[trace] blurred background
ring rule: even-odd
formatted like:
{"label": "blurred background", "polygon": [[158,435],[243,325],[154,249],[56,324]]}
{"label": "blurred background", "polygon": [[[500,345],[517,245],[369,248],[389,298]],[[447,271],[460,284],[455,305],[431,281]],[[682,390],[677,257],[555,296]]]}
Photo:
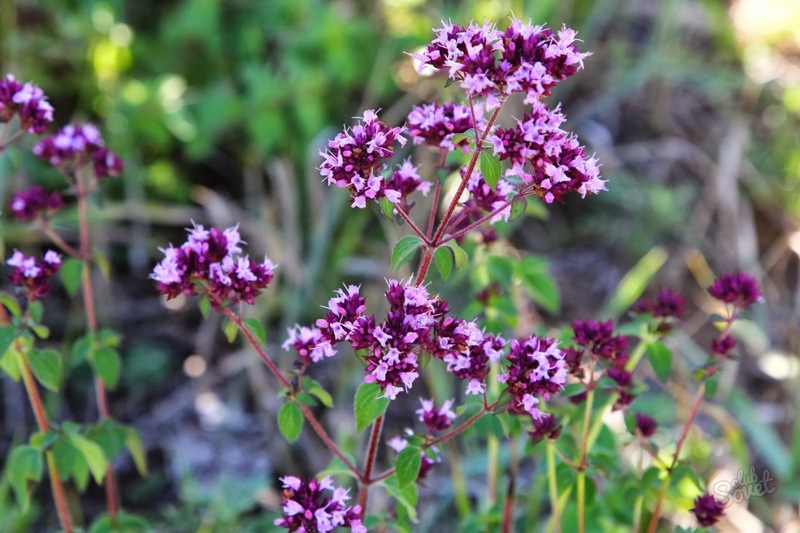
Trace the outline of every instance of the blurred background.
{"label": "blurred background", "polygon": [[[562,102],[568,125],[599,159],[609,191],[594,197],[531,210],[533,215],[497,228],[504,246],[546,258],[558,295],[554,304],[499,294],[493,320],[510,330],[595,316],[618,316],[645,285],[674,287],[688,297],[690,314],[676,339],[678,375],[664,393],[680,399],[692,393],[691,368],[702,360],[711,305],[702,293],[716,272],[745,270],[759,277],[766,301],[739,330],[746,355],[726,372],[718,397],[702,416],[715,462],[705,476],[735,477],[736,464],[768,468],[781,483],[777,494],[752,500],[735,521],[744,532],[766,527],[798,531],[796,508],[800,498],[800,431],[796,428],[800,329],[800,2],[789,0],[490,0],[476,1],[368,0],[152,0],[126,1],[0,0],[0,71],[41,85],[55,107],[57,125],[92,120],[128,165],[121,177],[107,182],[94,211],[94,243],[113,263],[110,279],[97,279],[102,322],[123,332],[124,368],[120,385],[112,394],[112,413],[143,432],[151,474],[141,479],[128,459],[118,462],[124,505],[168,531],[263,531],[279,505],[278,475],[317,473],[328,465],[329,455],[310,431],[291,447],[276,432],[276,385],[253,355],[225,342],[218,318],[203,319],[191,300],[160,301],[147,277],[163,245],[182,242],[190,220],[224,227],[238,222],[254,256],[266,254],[280,265],[278,280],[251,312],[266,323],[270,350],[287,367],[291,360],[280,348],[288,325],[313,323],[334,290],[344,282],[363,284],[369,302],[378,307],[389,266],[389,245],[407,232],[372,209],[350,210],[347,195],[320,183],[318,150],[364,108],[382,108],[382,119],[399,125],[415,103],[457,96],[439,80],[421,79],[406,54],[427,43],[440,19],[504,22],[511,14],[556,28],[565,23],[577,30],[590,57],[585,70],[558,87],[549,102]],[[30,155],[31,138],[0,159],[0,196],[5,204],[12,193],[34,182],[57,189],[61,178]],[[337,407],[324,414],[332,430],[350,425],[349,399],[361,374],[354,358],[324,364],[315,377],[332,389]],[[437,278],[431,282],[461,310],[493,281],[510,275],[499,261],[485,261],[444,286]],[[30,432],[33,423],[21,387],[3,378],[0,452]],[[74,368],[64,398],[49,398],[60,417],[90,422],[95,416],[88,369]],[[78,305],[57,289],[46,310],[63,348],[83,331]],[[50,510],[45,486],[33,511],[20,517],[6,487],[0,491],[0,524],[22,528]],[[0,219],[0,240],[5,249],[44,245],[34,227]],[[447,487],[423,514],[422,531],[454,507]],[[55,220],[65,236],[75,236],[75,213],[68,209]],[[397,409],[389,433],[410,424],[416,401],[408,400],[408,415]],[[100,489],[84,498],[87,517],[103,512]],[[357,454],[360,441],[343,444]]]}

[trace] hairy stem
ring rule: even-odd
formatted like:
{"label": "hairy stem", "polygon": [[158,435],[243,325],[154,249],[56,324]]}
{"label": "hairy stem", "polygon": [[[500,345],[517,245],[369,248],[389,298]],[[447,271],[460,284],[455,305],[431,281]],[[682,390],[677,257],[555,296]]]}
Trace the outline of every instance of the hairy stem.
{"label": "hairy stem", "polygon": [[[45,432],[49,431],[50,427],[35,381],[20,343],[16,341],[14,350],[26,390],[40,431]],[[69,513],[63,482],[58,473],[51,449],[47,449],[45,453],[51,480],[51,487],[60,524],[65,533],[71,533],[73,529]]]}
{"label": "hairy stem", "polygon": [[371,479],[376,457],[385,418],[385,415],[380,415],[373,423],[364,462],[364,470],[362,476],[362,483],[359,491],[358,504],[361,508],[362,519],[366,514],[366,509],[369,487],[373,480]]}

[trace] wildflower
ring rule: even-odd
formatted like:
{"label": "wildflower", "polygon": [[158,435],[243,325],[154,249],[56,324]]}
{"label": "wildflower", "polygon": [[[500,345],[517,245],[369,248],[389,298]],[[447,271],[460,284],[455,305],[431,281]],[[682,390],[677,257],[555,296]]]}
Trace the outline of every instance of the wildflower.
{"label": "wildflower", "polygon": [[0,122],[8,122],[15,114],[19,115],[20,125],[22,129],[35,134],[41,134],[48,128],[53,119],[53,108],[40,88],[32,83],[20,84],[12,74],[7,74],[6,78],[0,81]]}
{"label": "wildflower", "polygon": [[238,225],[222,231],[216,228],[206,229],[201,225],[196,225],[193,229],[187,229],[190,238],[178,248],[171,246],[166,249],[161,249],[165,257],[155,268],[150,278],[158,282],[158,290],[171,299],[181,293],[189,295],[205,292],[212,296],[211,304],[218,309],[223,301],[236,302],[242,301],[252,304],[255,298],[273,279],[275,266],[267,257],[260,263],[250,261],[249,257],[241,254],[242,250],[239,244],[243,244],[238,231]]}
{"label": "wildflower", "polygon": [[429,433],[445,430],[453,425],[453,421],[457,416],[450,408],[455,400],[448,400],[438,409],[435,408],[433,400],[420,399],[422,408],[415,411],[418,416],[420,421],[424,423]]}
{"label": "wildflower", "polygon": [[574,341],[580,346],[584,348],[594,356],[609,361],[615,360],[627,346],[628,341],[626,337],[622,335],[613,335],[614,327],[612,320],[601,322],[594,320],[575,320],[572,324],[574,334]]}
{"label": "wildflower", "polygon": [[366,207],[366,199],[378,200],[385,197],[394,204],[400,200],[400,192],[388,189],[380,173],[386,160],[394,154],[392,146],[396,140],[403,146],[407,140],[402,136],[404,127],[391,127],[379,120],[375,110],[367,110],[359,123],[351,128],[347,128],[328,143],[329,151],[319,153],[324,159],[319,171],[328,184],[349,189],[352,195],[351,206],[361,208]]}
{"label": "wildflower", "polygon": [[26,256],[15,249],[12,256],[7,262],[9,266],[13,267],[10,276],[11,281],[14,286],[21,288],[25,291],[30,301],[38,300],[50,291],[49,279],[61,269],[61,255],[49,249],[40,259],[32,256]]}
{"label": "wildflower", "polygon": [[534,194],[542,198],[548,203],[561,200],[568,192],[576,192],[584,197],[588,194],[596,194],[605,189],[605,181],[600,178],[599,169],[595,157],[586,157],[585,148],[581,146],[575,136],[563,130],[558,126],[566,120],[558,107],[551,111],[545,104],[537,100],[533,102],[533,109],[513,128],[498,128],[490,138],[494,152],[501,161],[509,160],[513,166],[506,172],[506,178],[515,177],[533,187]]}
{"label": "wildflower", "polygon": [[403,207],[407,209],[407,199],[413,192],[420,191],[425,196],[427,196],[432,186],[431,181],[423,181],[419,175],[418,168],[413,165],[409,159],[406,159],[392,175],[386,184],[387,191],[392,191],[399,194],[398,201]]}
{"label": "wildflower", "polygon": [[525,23],[513,17],[510,25],[503,33],[488,23],[481,25],[471,24],[465,27],[444,22],[442,28],[434,29],[435,37],[423,52],[414,56],[423,66],[428,65],[440,70],[447,70],[448,78],[458,81],[470,97],[485,96],[492,98],[519,92],[526,93],[526,104],[549,94],[551,89],[557,82],[567,78],[583,67],[583,60],[589,53],[579,53],[575,44],[575,31],[565,27],[555,34],[551,29]]}
{"label": "wildflower", "polygon": [[567,365],[564,359],[564,352],[558,348],[557,342],[552,339],[531,335],[524,338],[511,341],[508,357],[509,366],[504,373],[498,376],[498,381],[505,382],[512,397],[510,408],[512,412],[530,414],[535,420],[544,414],[536,407],[540,401],[539,397],[548,400],[550,395],[563,389],[567,375]]}
{"label": "wildflower", "polygon": [[481,332],[474,323],[447,317],[441,320],[436,329],[437,349],[433,355],[442,359],[447,365],[447,370],[463,380],[469,380],[466,393],[478,395],[485,393],[485,386],[484,382],[489,370],[489,363],[499,361],[506,343],[502,337]]}
{"label": "wildflower", "polygon": [[642,413],[637,412],[635,415],[636,429],[643,437],[648,438],[652,436],[657,428],[657,422],[651,417]]}
{"label": "wildflower", "polygon": [[408,116],[408,133],[413,139],[414,144],[424,144],[453,152],[458,146],[465,150],[469,145],[468,139],[463,139],[454,144],[453,140],[454,134],[463,133],[474,127],[469,108],[464,105],[449,102],[444,104],[433,103],[413,107]]}
{"label": "wildflower", "polygon": [[722,358],[728,358],[731,352],[737,344],[737,342],[733,337],[726,335],[712,341],[712,351],[715,356]]}
{"label": "wildflower", "polygon": [[561,428],[556,417],[551,414],[543,414],[539,417],[532,418],[533,430],[528,433],[534,441],[547,440],[555,440],[560,436]]}
{"label": "wildflower", "polygon": [[[471,193],[468,199],[460,205],[461,212],[465,217],[463,226],[476,221],[485,215],[501,208],[516,191],[516,187],[506,180],[500,179],[493,189],[488,185],[480,171],[475,168],[467,184],[467,190]],[[510,203],[506,208],[494,215],[490,220],[491,225],[501,221],[509,221],[511,210]]]}
{"label": "wildflower", "polygon": [[348,490],[334,486],[333,481],[330,477],[326,477],[320,481],[314,478],[307,480],[292,476],[281,477],[283,485],[283,516],[275,520],[273,524],[287,529],[291,532],[324,533],[332,531],[338,527],[350,528],[355,533],[366,533],[367,531],[360,519],[361,506],[349,506],[345,504],[349,499]]}
{"label": "wildflower", "polygon": [[694,500],[694,506],[691,512],[695,514],[699,524],[703,527],[707,527],[713,525],[717,522],[724,512],[724,503],[707,492]]}
{"label": "wildflower", "polygon": [[289,337],[281,346],[287,351],[292,347],[296,350],[303,364],[307,365],[318,362],[326,357],[332,357],[336,352],[329,342],[324,342],[320,330],[315,327],[308,327],[296,325],[288,329]]}
{"label": "wildflower", "polygon": [[103,179],[110,176],[117,176],[125,165],[116,153],[106,148],[102,137],[97,127],[89,123],[78,125],[67,125],[54,135],[42,140],[34,146],[33,153],[38,157],[56,167],[63,167],[70,170],[91,162],[97,179]]}
{"label": "wildflower", "polygon": [[748,307],[754,303],[762,301],[762,297],[757,283],[754,277],[748,274],[744,273],[735,274],[731,273],[724,273],[707,289],[712,297],[724,303],[733,305],[737,310],[742,310]]}
{"label": "wildflower", "polygon": [[43,214],[49,215],[61,208],[63,204],[63,200],[59,192],[47,193],[41,186],[35,185],[24,191],[14,194],[9,204],[11,211],[16,219],[20,221],[29,221],[34,220]]}

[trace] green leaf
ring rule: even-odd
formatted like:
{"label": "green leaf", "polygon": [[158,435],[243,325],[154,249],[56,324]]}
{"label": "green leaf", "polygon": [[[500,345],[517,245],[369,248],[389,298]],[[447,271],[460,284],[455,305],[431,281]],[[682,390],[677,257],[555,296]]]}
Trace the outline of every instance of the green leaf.
{"label": "green leaf", "polygon": [[528,201],[526,197],[517,195],[512,201],[510,215],[509,219],[513,221],[520,217],[520,216],[524,214],[528,206]]}
{"label": "green leaf", "polygon": [[646,349],[646,353],[652,367],[656,375],[661,382],[666,382],[670,374],[672,363],[672,354],[669,348],[659,341],[654,341],[647,344]]}
{"label": "green leaf", "polygon": [[148,471],[145,448],[138,432],[134,427],[125,427],[125,445],[130,452],[139,474],[143,476],[147,475]]}
{"label": "green leaf", "polygon": [[453,268],[453,256],[451,250],[446,247],[438,247],[434,253],[434,262],[443,280],[447,280]]}
{"label": "green leaf", "polygon": [[0,304],[6,307],[13,317],[18,318],[21,316],[21,309],[15,297],[5,292],[0,292]]}
{"label": "green leaf", "polygon": [[619,316],[633,304],[642,294],[652,279],[666,261],[668,255],[665,248],[657,246],[649,251],[634,267],[629,270],[619,283],[609,302],[605,305],[600,315],[601,318],[615,318]]}
{"label": "green leaf", "polygon": [[23,510],[27,510],[30,500],[30,484],[37,482],[41,479],[43,469],[42,452],[34,447],[26,445],[21,445],[13,449],[8,459],[7,472],[8,479],[16,494],[18,500]]}
{"label": "green leaf", "polygon": [[468,253],[456,243],[455,239],[452,240],[448,241],[445,245],[452,250],[454,256],[456,269],[459,270],[465,265],[468,259]]}
{"label": "green leaf", "polygon": [[204,294],[198,300],[198,307],[200,311],[202,316],[204,319],[208,318],[211,309],[210,304],[210,299],[208,295]]}
{"label": "green leaf", "polygon": [[75,464],[84,460],[79,450],[72,445],[67,439],[62,437],[54,443],[52,449],[57,471],[65,479],[71,476],[75,468]]}
{"label": "green leaf", "polygon": [[114,389],[118,382],[121,371],[121,367],[122,363],[119,354],[115,349],[106,346],[100,348],[93,353],[92,364],[95,371],[109,389]]}
{"label": "green leaf", "polygon": [[59,355],[55,350],[49,349],[40,351],[34,350],[29,354],[28,361],[32,371],[38,382],[46,388],[55,392],[59,391],[62,374],[62,363]]}
{"label": "green leaf", "polygon": [[37,300],[28,304],[28,311],[30,319],[33,324],[37,324],[41,321],[43,314],[43,307],[42,302]]}
{"label": "green leaf", "polygon": [[98,444],[87,438],[77,433],[69,433],[70,442],[78,449],[85,460],[94,479],[98,485],[102,484],[105,475],[107,462],[106,458],[102,449]]}
{"label": "green leaf", "polygon": [[38,324],[31,328],[37,337],[41,339],[45,339],[49,338],[50,333],[50,329],[46,326],[42,324]]}
{"label": "green leaf", "polygon": [[388,493],[397,499],[398,503],[403,506],[410,520],[416,523],[418,521],[416,507],[418,500],[418,493],[416,484],[410,484],[403,487],[400,487],[395,476],[392,476],[383,483]]}
{"label": "green leaf", "polygon": [[244,321],[247,326],[248,330],[259,340],[261,344],[266,344],[266,334],[263,325],[259,321],[254,318],[248,318]]}
{"label": "green leaf", "polygon": [[0,358],[0,366],[14,381],[19,382],[21,375],[16,356],[16,348],[12,347],[11,349],[7,349],[4,354]]}
{"label": "green leaf", "polygon": [[281,408],[278,415],[278,423],[279,429],[288,442],[295,442],[299,437],[301,433],[304,419],[302,410],[296,402],[292,401],[284,404]]}
{"label": "green leaf", "polygon": [[317,405],[316,399],[306,391],[297,392],[295,397],[298,402],[308,406],[313,407]]}
{"label": "green leaf", "polygon": [[226,320],[226,321],[223,327],[223,331],[225,336],[229,343],[233,343],[235,340],[238,333],[238,328],[236,324],[230,320]]}
{"label": "green leaf", "polygon": [[145,519],[139,516],[120,511],[117,515],[116,519],[112,521],[111,517],[106,512],[97,518],[90,528],[89,533],[143,533],[155,530]]}
{"label": "green leaf", "polygon": [[391,269],[395,270],[410,260],[416,251],[420,246],[422,242],[418,236],[414,235],[409,235],[399,240],[392,251],[391,262]]}
{"label": "green leaf", "polygon": [[387,197],[383,197],[379,199],[379,203],[382,213],[390,220],[394,221],[394,205]]}
{"label": "green leaf", "polygon": [[389,399],[381,397],[383,392],[377,383],[362,383],[357,390],[354,401],[354,411],[358,432],[362,431],[372,423],[376,419],[384,413],[388,407],[389,403]]}
{"label": "green leaf", "polygon": [[106,279],[110,279],[111,269],[111,265],[106,256],[99,252],[93,253],[93,260],[98,267],[102,274]]}
{"label": "green leaf", "polygon": [[17,331],[15,327],[9,325],[7,326],[0,327],[0,357],[4,355],[9,348],[17,337]]}
{"label": "green leaf", "polygon": [[464,140],[474,141],[475,136],[475,132],[474,128],[470,128],[464,132],[454,134],[451,139],[452,144],[456,145]]}
{"label": "green leaf", "polygon": [[88,359],[93,348],[93,344],[91,334],[87,334],[87,335],[76,340],[71,349],[70,361],[71,365],[75,365]]}
{"label": "green leaf", "polygon": [[70,295],[74,295],[80,286],[84,265],[83,261],[73,258],[67,258],[62,263],[59,274],[65,289]]}
{"label": "green leaf", "polygon": [[535,270],[519,269],[518,273],[523,286],[534,301],[551,313],[556,313],[560,307],[560,292],[558,286],[555,281],[547,272]]}
{"label": "green leaf", "polygon": [[310,394],[318,398],[322,403],[324,405],[329,408],[333,406],[333,400],[331,395],[323,388],[321,384],[306,375],[302,380],[304,389]]}
{"label": "green leaf", "polygon": [[399,453],[395,464],[398,486],[401,488],[415,482],[419,474],[421,466],[421,453],[419,448],[408,446]]}
{"label": "green leaf", "polygon": [[480,152],[480,171],[489,187],[493,190],[495,189],[501,174],[501,165],[499,159],[491,152],[484,150]]}

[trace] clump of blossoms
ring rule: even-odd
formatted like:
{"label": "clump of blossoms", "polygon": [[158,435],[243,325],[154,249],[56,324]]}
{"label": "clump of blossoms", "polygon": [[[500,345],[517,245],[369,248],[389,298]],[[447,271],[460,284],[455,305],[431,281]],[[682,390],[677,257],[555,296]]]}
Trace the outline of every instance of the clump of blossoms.
{"label": "clump of blossoms", "polygon": [[680,320],[684,314],[685,305],[683,296],[668,288],[659,290],[655,298],[643,297],[636,301],[632,309],[636,313],[648,313],[658,320],[655,329],[657,333],[665,334],[669,332],[673,329],[674,321]]}
{"label": "clump of blossoms", "polygon": [[526,104],[549,94],[554,84],[570,76],[583,67],[583,60],[590,53],[580,53],[577,48],[574,30],[564,27],[556,33],[542,26],[532,26],[512,17],[510,26],[502,33],[491,23],[462,26],[443,22],[443,27],[435,30],[436,36],[423,52],[413,56],[422,63],[446,72],[449,78],[460,83],[461,87],[472,97],[485,96],[494,99],[514,93],[526,93]]}
{"label": "clump of blossoms", "polygon": [[211,303],[217,310],[226,302],[233,303],[243,301],[252,304],[256,296],[273,280],[275,265],[266,257],[262,263],[251,261],[247,255],[242,255],[241,240],[237,225],[223,230],[211,227],[208,231],[201,225],[196,225],[188,230],[189,236],[186,242],[177,248],[171,246],[161,250],[165,257],[155,268],[150,277],[158,282],[158,290],[169,298],[173,298],[180,294],[192,295],[206,292],[211,298]]}
{"label": "clump of blossoms", "polygon": [[436,408],[432,399],[421,399],[420,400],[422,407],[414,412],[418,415],[419,421],[424,423],[429,434],[447,429],[452,426],[453,422],[457,414],[450,409],[455,401],[447,400],[440,408]]}
{"label": "clump of blossoms", "polygon": [[282,492],[283,500],[283,516],[275,520],[274,524],[287,529],[291,532],[312,533],[327,533],[338,527],[350,528],[354,533],[367,533],[360,517],[361,509],[358,505],[349,507],[346,503],[349,499],[348,490],[339,487],[335,487],[331,478],[326,477],[320,481],[314,478],[306,480],[291,476],[281,478],[284,488]]}
{"label": "clump of blossoms", "polygon": [[54,110],[41,89],[30,81],[22,85],[12,74],[7,74],[5,79],[0,80],[0,123],[9,122],[14,116],[18,116],[21,129],[34,134],[41,134],[48,128],[53,119]]}
{"label": "clump of blossoms", "polygon": [[537,407],[541,398],[548,400],[551,394],[558,393],[565,386],[567,375],[567,365],[562,351],[555,340],[534,335],[512,340],[507,358],[508,365],[504,373],[498,376],[498,380],[506,384],[510,395],[509,410],[514,413],[526,413],[535,419],[544,415]]}
{"label": "clump of blossoms", "polygon": [[708,527],[717,523],[722,516],[725,508],[724,503],[709,493],[705,493],[694,500],[694,505],[691,511],[696,517],[699,524],[703,527]]}
{"label": "clump of blossoms", "polygon": [[49,279],[61,269],[61,255],[49,249],[41,258],[25,255],[18,250],[14,250],[12,257],[6,263],[13,268],[9,276],[13,285],[25,293],[29,301],[35,301],[46,295],[50,289]]}
{"label": "clump of blossoms", "polygon": [[[713,340],[711,345],[712,353],[716,358],[725,359],[730,357],[738,342],[730,335],[730,326],[740,312],[745,310],[753,304],[763,300],[758,284],[754,277],[745,273],[723,273],[708,289],[709,295],[726,305],[728,315],[722,319],[728,323],[718,337]],[[715,369],[715,361],[710,361],[709,368],[712,374]]]}
{"label": "clump of blossoms", "polygon": [[376,110],[365,111],[360,123],[340,133],[328,143],[329,151],[320,153],[325,159],[319,169],[321,174],[328,184],[349,189],[352,195],[351,206],[359,208],[366,208],[366,199],[377,200],[386,197],[391,203],[397,203],[401,197],[399,191],[388,188],[381,174],[385,161],[394,154],[393,144],[397,142],[405,146],[406,140],[402,135],[403,127],[392,127],[379,120]]}
{"label": "clump of blossoms", "polygon": [[87,163],[91,163],[97,180],[119,175],[124,166],[122,159],[114,152],[105,147],[104,141],[97,127],[89,123],[79,125],[67,125],[54,135],[43,139],[33,147],[33,152],[36,156],[52,165],[69,173]]}
{"label": "clump of blossoms", "polygon": [[49,216],[59,209],[63,206],[63,199],[58,192],[47,193],[41,186],[35,185],[24,191],[14,194],[8,205],[15,219],[22,221],[31,221],[43,216]]}
{"label": "clump of blossoms", "polygon": [[453,143],[454,135],[466,132],[475,126],[470,115],[470,111],[467,106],[453,102],[443,104],[435,103],[414,106],[408,115],[408,133],[412,138],[415,145],[424,144],[448,151],[452,151],[459,147],[465,150],[469,146],[467,138]]}

